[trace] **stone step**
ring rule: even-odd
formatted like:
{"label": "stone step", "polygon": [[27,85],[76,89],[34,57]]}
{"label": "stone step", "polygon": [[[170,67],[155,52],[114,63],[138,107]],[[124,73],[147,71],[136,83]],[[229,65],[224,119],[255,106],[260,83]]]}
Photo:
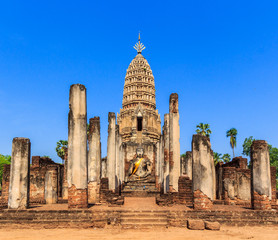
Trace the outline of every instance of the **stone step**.
{"label": "stone step", "polygon": [[126,224],[121,224],[122,228],[127,229],[152,229],[156,227],[161,228],[166,228],[168,225],[164,223],[154,223],[150,224],[142,223],[131,224],[125,223]]}
{"label": "stone step", "polygon": [[167,218],[121,218],[121,223],[137,224],[138,223],[163,223],[167,224],[168,222]]}
{"label": "stone step", "polygon": [[128,218],[164,218],[166,219],[168,215],[166,214],[147,214],[141,213],[143,214],[121,214],[121,218],[123,219]]}

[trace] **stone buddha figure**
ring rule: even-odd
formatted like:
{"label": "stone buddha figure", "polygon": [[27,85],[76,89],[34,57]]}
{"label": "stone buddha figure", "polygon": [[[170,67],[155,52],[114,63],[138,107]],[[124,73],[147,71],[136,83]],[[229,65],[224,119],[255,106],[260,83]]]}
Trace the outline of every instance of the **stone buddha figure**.
{"label": "stone buddha figure", "polygon": [[146,180],[151,174],[151,163],[149,159],[145,158],[144,157],[144,152],[143,148],[137,148],[136,151],[136,158],[130,161],[130,163],[128,171],[128,180],[132,181],[141,180]]}

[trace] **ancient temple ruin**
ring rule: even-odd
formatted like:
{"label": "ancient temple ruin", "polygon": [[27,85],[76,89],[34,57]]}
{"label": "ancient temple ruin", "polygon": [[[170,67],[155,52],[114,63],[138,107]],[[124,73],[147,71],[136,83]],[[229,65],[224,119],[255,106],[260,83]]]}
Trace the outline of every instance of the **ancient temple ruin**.
{"label": "ancient temple ruin", "polygon": [[[100,117],[87,119],[87,91],[85,85],[75,84],[70,87],[69,98],[68,131],[68,147],[65,158],[64,164],[57,164],[50,159],[38,156],[30,156],[31,141],[26,138],[14,138],[12,149],[12,159],[11,166],[5,164],[2,185],[2,194],[0,200],[0,207],[12,209],[25,209],[34,204],[67,204],[68,209],[85,209],[103,205],[114,206],[122,206],[129,197],[153,198],[156,206],[165,206],[170,207],[178,205],[201,211],[212,210],[216,204],[248,207],[258,210],[266,210],[277,209],[276,180],[276,167],[270,167],[268,148],[266,141],[254,141],[251,150],[251,169],[247,165],[247,159],[240,157],[234,158],[231,162],[214,165],[213,150],[209,137],[198,134],[193,135],[191,147],[185,156],[181,157],[180,142],[179,108],[179,97],[177,93],[172,93],[169,97],[169,112],[164,114],[163,126],[161,122],[161,117],[156,107],[155,80],[150,65],[141,53],[144,48],[139,35],[139,40],[135,47],[137,54],[131,62],[127,70],[124,83],[122,106],[118,113],[108,112],[108,119],[107,158],[101,155]],[[169,209],[169,215],[175,225],[177,219],[183,219],[181,213],[172,213]],[[30,158],[32,162],[30,167]]]}

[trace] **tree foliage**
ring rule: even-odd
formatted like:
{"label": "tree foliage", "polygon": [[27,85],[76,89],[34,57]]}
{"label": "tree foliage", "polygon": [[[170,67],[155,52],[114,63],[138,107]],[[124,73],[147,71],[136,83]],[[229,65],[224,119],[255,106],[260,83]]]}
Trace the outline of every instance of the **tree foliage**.
{"label": "tree foliage", "polygon": [[227,153],[223,155],[222,158],[221,158],[224,163],[227,163],[231,161],[231,157],[230,154]]}
{"label": "tree foliage", "polygon": [[4,155],[0,154],[0,183],[2,183],[3,172],[3,168],[5,164],[10,164],[11,162],[11,156],[9,155]]}
{"label": "tree foliage", "polygon": [[227,163],[231,161],[231,156],[228,154],[227,153],[222,155],[222,154],[215,152],[214,153],[214,161],[215,165],[220,162],[222,162]]}
{"label": "tree foliage", "polygon": [[64,140],[61,140],[57,142],[56,151],[57,155],[63,160],[65,159],[65,155],[68,147],[68,141]]}
{"label": "tree foliage", "polygon": [[214,163],[215,165],[220,162],[222,161],[221,158],[221,156],[222,154],[215,152],[213,153]]}
{"label": "tree foliage", "polygon": [[237,139],[237,129],[233,128],[232,128],[226,132],[226,137],[230,137],[230,145],[233,151],[233,157],[235,157],[234,150],[234,149],[236,146],[237,142],[236,137]]}
{"label": "tree foliage", "polygon": [[201,123],[197,125],[196,128],[197,128],[196,133],[197,133],[204,136],[210,137],[210,136],[212,132],[210,129],[210,125],[208,124]]}
{"label": "tree foliage", "polygon": [[242,154],[246,156],[250,156],[251,146],[253,142],[255,139],[254,140],[253,136],[248,137],[250,138],[245,138],[244,142],[242,146],[243,147],[243,151]]}
{"label": "tree foliage", "polygon": [[[274,147],[271,146],[273,145],[268,144],[269,153],[270,163],[271,166],[275,166],[276,168],[277,171],[278,169],[278,148]],[[250,138],[245,138],[244,142],[242,146],[243,147],[243,151],[242,153],[247,156],[250,156],[251,152],[251,146],[254,140],[253,136],[248,137]],[[278,176],[278,171],[276,174],[277,178]]]}

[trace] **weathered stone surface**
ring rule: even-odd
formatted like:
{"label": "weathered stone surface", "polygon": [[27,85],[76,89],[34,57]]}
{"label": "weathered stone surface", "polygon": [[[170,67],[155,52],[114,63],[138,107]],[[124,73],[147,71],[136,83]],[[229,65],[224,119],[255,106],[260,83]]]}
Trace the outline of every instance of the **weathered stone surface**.
{"label": "weathered stone surface", "polygon": [[29,186],[30,162],[30,150],[31,144],[29,138],[14,138],[12,145],[11,170],[10,174],[9,193],[8,207],[11,209],[24,209],[28,208],[29,202],[29,190],[30,184]]}
{"label": "weathered stone surface", "polygon": [[163,166],[164,170],[163,185],[164,193],[170,192],[169,191],[169,153],[169,114],[165,114],[164,117],[163,135],[163,140],[164,158],[164,162]]}
{"label": "weathered stone surface", "polygon": [[90,119],[89,124],[89,133],[88,140],[89,144],[88,163],[88,203],[93,204],[99,202],[100,181],[101,161],[101,153],[100,132],[100,119],[99,117],[95,117]]}
{"label": "weathered stone surface", "polygon": [[178,181],[180,174],[180,135],[179,116],[179,112],[178,105],[179,107],[178,98],[178,94],[174,93],[170,95],[169,108],[169,167],[169,179],[170,191],[177,192],[178,190]]}
{"label": "weathered stone surface", "polygon": [[205,228],[205,224],[203,220],[195,220],[189,219],[188,222],[188,229],[195,230],[204,230]]}
{"label": "weathered stone surface", "polygon": [[189,177],[189,179],[193,180],[192,179],[192,153],[191,151],[187,151],[185,156],[184,158],[183,165],[182,169],[183,168],[182,174],[183,174]]}
{"label": "weathered stone surface", "polygon": [[271,182],[270,168],[270,164],[268,146],[267,142],[262,140],[256,140],[252,142],[251,151],[251,170],[252,192],[251,190],[252,198],[252,206],[254,209],[267,210],[271,209],[271,205],[270,203],[272,195]]}
{"label": "weathered stone surface", "polygon": [[215,200],[216,190],[216,186],[215,169],[213,157],[213,153],[211,149],[211,144],[209,138],[205,136],[199,134],[195,134],[197,135],[193,135],[192,144],[192,167],[193,193],[197,190],[201,191],[205,195],[211,200]]}
{"label": "weathered stone surface", "polygon": [[56,166],[48,166],[47,169],[45,176],[45,195],[44,193],[46,204],[53,204],[58,202],[58,167]]}
{"label": "weathered stone surface", "polygon": [[69,208],[74,207],[83,207],[86,205],[87,187],[88,183],[87,158],[87,116],[86,93],[86,89],[84,85],[78,84],[73,84],[70,89],[70,109],[69,114],[68,155],[68,167],[67,171],[68,189],[68,204]]}
{"label": "weathered stone surface", "polygon": [[116,170],[116,122],[115,113],[109,112],[108,116],[108,120],[109,124],[108,127],[108,132],[107,151],[107,176],[109,180],[109,189],[113,191],[115,191],[116,183],[115,184]]}
{"label": "weathered stone surface", "polygon": [[205,229],[210,230],[219,231],[220,229],[220,223],[218,222],[213,222],[205,221]]}

